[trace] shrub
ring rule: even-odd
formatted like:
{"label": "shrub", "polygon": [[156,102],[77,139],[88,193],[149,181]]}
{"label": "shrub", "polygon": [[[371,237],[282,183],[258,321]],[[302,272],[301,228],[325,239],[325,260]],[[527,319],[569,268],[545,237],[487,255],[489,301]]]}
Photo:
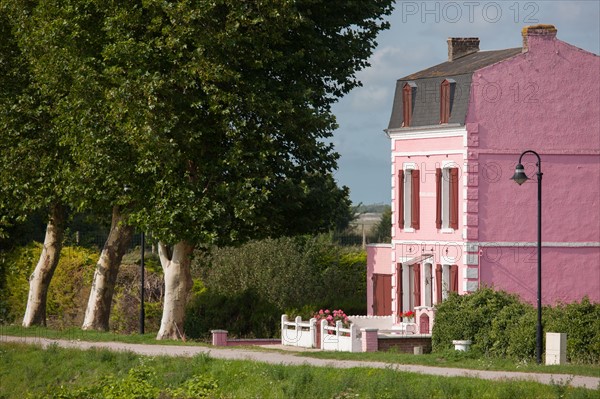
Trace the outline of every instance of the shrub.
{"label": "shrub", "polygon": [[[195,319],[189,325],[194,335],[205,336],[210,329],[219,328],[257,336],[270,332],[279,333],[280,316],[285,309],[291,317],[300,314],[289,309],[296,309],[307,317],[320,308],[342,308],[349,314],[366,314],[366,252],[361,249],[341,247],[333,243],[331,235],[321,235],[315,237],[305,236],[253,241],[239,247],[213,248],[203,252],[197,251],[193,265],[193,274],[201,279],[209,292],[194,300],[193,309],[187,315]],[[262,312],[272,325],[267,326],[263,323],[254,323],[260,329],[254,332],[249,326],[242,327],[236,319],[230,322],[228,327],[222,323],[199,326],[198,311],[204,320],[218,320],[219,308],[208,310],[210,306],[231,306],[226,301],[236,301],[245,295],[250,295],[257,304],[269,304],[273,311]]]}
{"label": "shrub", "polygon": [[[535,337],[536,331],[535,312],[531,305],[519,302],[517,302],[502,308],[493,319],[489,336],[491,343],[489,350],[490,354],[497,356],[510,356],[518,358],[518,360],[533,357],[535,352]],[[532,314],[534,317],[533,323],[531,320]]]}
{"label": "shrub", "polygon": [[[122,264],[120,268],[114,292],[110,320],[110,326],[111,330],[121,333],[133,333],[139,331],[140,290],[141,278],[139,265],[133,264]],[[144,300],[145,320],[145,331],[158,331],[162,315],[162,311],[164,288],[163,275],[154,268],[145,268]],[[127,259],[131,261],[131,257]]]}
{"label": "shrub", "polygon": [[212,329],[226,329],[231,336],[265,338],[279,336],[279,326],[282,310],[274,304],[267,301],[252,290],[248,290],[241,293],[227,295],[210,290],[207,290],[194,298],[187,308],[184,326],[186,336],[190,338],[207,339]]}
{"label": "shrub", "polygon": [[[527,303],[522,302],[514,295],[501,291],[495,291],[489,288],[483,288],[472,294],[460,296],[452,293],[446,301],[438,305],[432,337],[433,352],[440,352],[451,348],[451,340],[462,339],[473,340],[473,349],[484,354],[501,357],[508,357],[517,360],[527,360],[535,357],[536,343],[537,309]],[[555,307],[543,307],[543,332],[567,332],[567,357],[569,361],[577,363],[599,363],[600,356],[600,304],[593,304],[585,297],[580,303],[560,304]]]}
{"label": "shrub", "polygon": [[[98,258],[98,252],[80,247],[64,247],[61,252],[61,256],[48,291],[47,307],[48,326],[63,327],[82,323],[94,269],[95,262]],[[10,252],[2,255],[1,262],[6,273],[6,287],[0,295],[4,308],[0,314],[0,321],[7,322],[13,322],[23,316],[26,308],[29,286],[28,278],[34,269],[42,250],[42,243],[33,243],[26,246],[16,248]]]}
{"label": "shrub", "polygon": [[581,302],[568,304],[559,304],[555,307],[550,309],[544,309],[544,331],[549,332],[556,332],[567,333],[567,357],[570,361],[580,363],[600,363],[600,304],[590,302],[588,297],[584,297]]}
{"label": "shrub", "polygon": [[452,347],[452,340],[473,340],[473,348],[487,354],[493,346],[493,342],[490,336],[492,329],[492,322],[495,316],[505,307],[519,303],[518,297],[503,291],[496,291],[490,288],[482,288],[474,293],[460,296],[452,292],[447,300],[438,305],[432,335],[432,351],[438,351]]}

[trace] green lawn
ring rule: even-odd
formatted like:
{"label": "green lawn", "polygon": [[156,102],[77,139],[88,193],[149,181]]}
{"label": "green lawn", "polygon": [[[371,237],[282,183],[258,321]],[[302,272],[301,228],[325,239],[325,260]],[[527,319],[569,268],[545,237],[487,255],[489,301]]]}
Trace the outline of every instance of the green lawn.
{"label": "green lawn", "polygon": [[[326,352],[302,352],[299,356],[334,359],[375,361],[400,364],[410,364],[443,367],[453,367],[486,370],[513,371],[591,376],[600,377],[600,364],[571,364],[551,366],[538,365],[533,361],[528,362],[488,357],[473,352],[469,353],[450,351],[441,353],[418,355],[390,352],[356,353]],[[207,342],[156,341],[154,333],[145,334],[123,335],[110,332],[82,331],[79,327],[60,331],[39,327],[25,328],[18,326],[0,326],[0,335],[28,336],[48,338],[105,342],[112,341],[131,343],[181,345],[197,345],[208,346]],[[245,349],[263,350],[256,347],[245,347]]]}
{"label": "green lawn", "polygon": [[343,369],[272,365],[247,361],[229,361],[214,359],[206,355],[199,355],[192,358],[148,357],[127,353],[96,349],[84,351],[50,346],[46,351],[32,345],[0,343],[0,398],[62,398],[120,398],[251,398],[395,398],[415,399],[436,398],[443,399],[528,398],[532,399],[569,398],[598,398],[598,391],[571,387],[565,384],[544,385],[526,381],[491,381],[462,377],[441,377],[399,372],[388,369],[369,369],[365,368]]}

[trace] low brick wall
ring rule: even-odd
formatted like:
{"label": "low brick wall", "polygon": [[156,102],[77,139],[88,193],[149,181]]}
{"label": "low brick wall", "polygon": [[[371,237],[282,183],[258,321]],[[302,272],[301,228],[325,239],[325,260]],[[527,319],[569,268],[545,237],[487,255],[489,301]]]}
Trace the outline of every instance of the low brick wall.
{"label": "low brick wall", "polygon": [[404,353],[414,353],[414,347],[423,347],[423,353],[430,353],[432,348],[431,340],[431,336],[402,336],[384,335],[380,334],[378,337],[378,351],[388,351],[393,348],[398,351]]}

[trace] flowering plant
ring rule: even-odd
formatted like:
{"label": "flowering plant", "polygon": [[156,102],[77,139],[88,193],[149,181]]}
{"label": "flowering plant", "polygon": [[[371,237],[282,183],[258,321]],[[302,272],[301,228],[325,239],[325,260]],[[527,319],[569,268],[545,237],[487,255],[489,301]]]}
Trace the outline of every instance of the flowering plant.
{"label": "flowering plant", "polygon": [[342,322],[343,328],[348,328],[350,324],[350,320],[349,320],[347,315],[341,310],[334,310],[333,312],[328,309],[321,309],[312,316],[317,320],[317,324],[322,320],[326,320],[329,326],[335,326],[338,320]]}
{"label": "flowering plant", "polygon": [[413,311],[408,311],[400,314],[400,318],[401,317],[409,319],[409,321],[413,319],[415,316],[415,312]]}

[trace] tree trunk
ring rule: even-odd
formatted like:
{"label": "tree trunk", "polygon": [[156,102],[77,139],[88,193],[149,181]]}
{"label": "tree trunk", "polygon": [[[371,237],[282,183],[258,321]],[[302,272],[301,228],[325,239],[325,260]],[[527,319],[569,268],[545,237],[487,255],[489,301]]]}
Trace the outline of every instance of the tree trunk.
{"label": "tree trunk", "polygon": [[168,249],[165,244],[159,242],[159,255],[164,274],[165,286],[165,294],[161,324],[157,337],[158,340],[165,339],[177,339],[184,338],[183,331],[183,325],[185,313],[185,309],[192,287],[192,278],[190,268],[191,260],[191,256],[195,247],[186,241],[181,241],[174,246],[172,256],[169,256]]}
{"label": "tree trunk", "polygon": [[93,330],[108,331],[109,327],[109,322],[113,293],[122,257],[129,247],[133,236],[133,228],[123,223],[124,216],[120,213],[118,206],[113,207],[111,230],[102,251],[95,271],[89,299],[82,328],[85,330]]}
{"label": "tree trunk", "polygon": [[46,306],[48,289],[53,275],[59,261],[64,234],[66,211],[63,206],[55,204],[51,207],[42,252],[35,268],[29,279],[29,291],[27,305],[22,324],[25,327],[30,327],[34,325],[42,326],[46,326]]}

